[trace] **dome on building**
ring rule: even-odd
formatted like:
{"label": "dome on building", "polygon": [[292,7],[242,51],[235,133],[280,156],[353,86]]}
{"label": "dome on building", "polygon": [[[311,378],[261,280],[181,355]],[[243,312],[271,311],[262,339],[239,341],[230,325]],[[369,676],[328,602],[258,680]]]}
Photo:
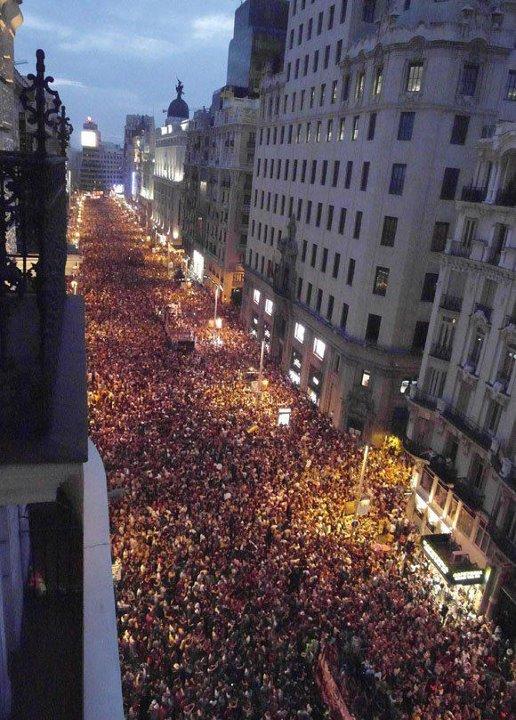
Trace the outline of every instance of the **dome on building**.
{"label": "dome on building", "polygon": [[178,79],[178,84],[176,87],[177,97],[170,103],[167,114],[167,118],[185,119],[189,119],[189,108],[187,103],[181,98],[184,93],[184,86]]}

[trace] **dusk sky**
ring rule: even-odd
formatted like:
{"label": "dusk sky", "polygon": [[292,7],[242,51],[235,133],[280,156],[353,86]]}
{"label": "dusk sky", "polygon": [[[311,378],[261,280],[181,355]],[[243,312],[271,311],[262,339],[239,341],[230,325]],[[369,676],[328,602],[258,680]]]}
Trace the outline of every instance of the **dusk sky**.
{"label": "dusk sky", "polygon": [[24,74],[34,71],[36,48],[43,48],[47,56],[47,72],[56,78],[56,84],[76,130],[73,140],[77,145],[81,125],[88,114],[98,122],[103,139],[118,142],[122,140],[125,115],[129,113],[154,114],[159,124],[164,117],[162,112],[175,94],[176,75],[185,83],[185,99],[192,110],[209,104],[212,91],[225,83],[228,42],[232,36],[234,13],[241,0],[108,0],[92,3],[81,0],[25,0],[21,7],[25,21],[18,32],[15,43],[16,61],[29,61],[17,67]]}

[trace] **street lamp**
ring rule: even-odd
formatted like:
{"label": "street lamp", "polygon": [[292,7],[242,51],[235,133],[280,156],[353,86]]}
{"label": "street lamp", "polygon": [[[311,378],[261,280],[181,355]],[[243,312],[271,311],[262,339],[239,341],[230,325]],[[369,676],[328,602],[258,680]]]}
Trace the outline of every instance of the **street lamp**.
{"label": "street lamp", "polygon": [[71,286],[74,295],[77,295],[78,281],[75,279],[71,281]]}
{"label": "street lamp", "polygon": [[365,475],[370,447],[367,443],[364,448],[364,452],[362,464],[360,473],[356,505],[355,512],[355,521],[359,514],[359,510],[361,506],[364,484]]}
{"label": "street lamp", "polygon": [[261,387],[261,385],[262,378],[264,366],[264,359],[266,342],[265,338],[263,338],[261,344],[261,350],[260,361],[259,374],[258,381]]}
{"label": "street lamp", "polygon": [[217,283],[215,290],[215,294],[214,315],[214,326],[217,327],[218,315],[218,302],[219,292],[223,290],[222,286],[218,284]]}

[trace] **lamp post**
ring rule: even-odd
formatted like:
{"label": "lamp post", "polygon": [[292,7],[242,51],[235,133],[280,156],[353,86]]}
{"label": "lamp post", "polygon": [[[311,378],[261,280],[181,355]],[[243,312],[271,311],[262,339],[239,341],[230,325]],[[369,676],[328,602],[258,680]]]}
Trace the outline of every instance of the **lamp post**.
{"label": "lamp post", "polygon": [[214,326],[217,327],[218,309],[218,301],[219,293],[222,289],[221,285],[216,285],[215,293],[214,314]]}
{"label": "lamp post", "polygon": [[262,375],[263,375],[264,363],[265,348],[266,342],[264,337],[261,342],[261,350],[260,361],[259,374],[258,381],[261,385]]}

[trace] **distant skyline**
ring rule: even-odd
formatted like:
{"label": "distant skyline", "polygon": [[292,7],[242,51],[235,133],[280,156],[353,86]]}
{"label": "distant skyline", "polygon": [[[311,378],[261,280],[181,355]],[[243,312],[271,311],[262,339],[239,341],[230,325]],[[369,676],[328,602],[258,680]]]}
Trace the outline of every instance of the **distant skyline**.
{"label": "distant skyline", "polygon": [[104,141],[122,142],[126,114],[153,114],[158,125],[164,120],[163,111],[175,95],[176,76],[185,84],[185,99],[192,111],[210,103],[212,92],[225,83],[228,45],[233,33],[234,13],[241,0],[107,0],[95,5],[67,0],[25,0],[21,6],[25,21],[15,38],[15,58],[18,63],[18,70],[23,74],[34,72],[36,48],[43,48],[46,54],[47,73],[52,75],[75,129],[73,143],[78,146],[79,130],[87,116],[92,116],[98,124]]}

